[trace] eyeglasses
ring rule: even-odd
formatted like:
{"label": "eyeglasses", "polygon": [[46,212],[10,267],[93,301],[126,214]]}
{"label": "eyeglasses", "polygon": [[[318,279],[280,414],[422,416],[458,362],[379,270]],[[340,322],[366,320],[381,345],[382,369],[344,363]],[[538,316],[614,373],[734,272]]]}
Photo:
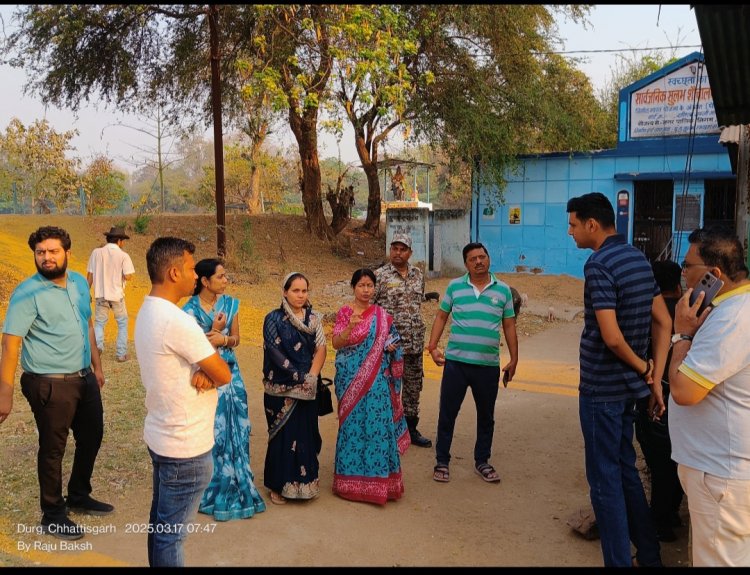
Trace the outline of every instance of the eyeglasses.
{"label": "eyeglasses", "polygon": [[686,270],[690,268],[691,267],[698,266],[711,267],[707,264],[703,263],[689,263],[686,261],[682,261],[681,266],[682,270]]}

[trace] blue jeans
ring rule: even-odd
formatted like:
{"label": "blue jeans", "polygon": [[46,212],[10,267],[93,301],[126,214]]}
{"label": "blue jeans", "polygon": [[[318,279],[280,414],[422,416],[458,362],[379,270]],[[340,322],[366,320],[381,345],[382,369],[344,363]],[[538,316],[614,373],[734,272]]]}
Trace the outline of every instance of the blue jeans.
{"label": "blue jeans", "polygon": [[184,566],[183,545],[189,530],[188,525],[195,517],[203,493],[208,485],[213,473],[213,459],[211,450],[199,456],[182,459],[161,456],[148,449],[153,465],[153,494],[149,522],[149,531],[147,543],[149,566],[154,567],[179,567]]}
{"label": "blue jeans", "polygon": [[605,567],[632,567],[631,540],[636,549],[636,558],[640,566],[661,566],[660,549],[648,504],[639,474],[635,465],[636,457],[633,441],[636,406],[636,400],[594,402],[590,396],[579,396],[579,416],[585,447],[585,460],[586,474],[590,489],[590,496],[600,535]]}
{"label": "blue jeans", "polygon": [[104,349],[104,327],[109,318],[109,311],[112,310],[117,324],[116,355],[120,357],[127,355],[128,331],[128,315],[124,299],[119,301],[109,301],[103,298],[97,298],[95,306],[95,321],[94,328],[96,344],[99,349]]}

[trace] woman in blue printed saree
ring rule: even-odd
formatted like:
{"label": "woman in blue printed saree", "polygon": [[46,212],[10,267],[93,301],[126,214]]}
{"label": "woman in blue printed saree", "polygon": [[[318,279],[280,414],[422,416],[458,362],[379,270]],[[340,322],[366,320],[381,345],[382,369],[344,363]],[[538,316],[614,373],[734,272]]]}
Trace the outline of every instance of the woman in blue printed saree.
{"label": "woman in blue printed saree", "polygon": [[218,521],[248,518],[265,510],[265,504],[253,482],[254,478],[251,470],[249,445],[251,424],[249,420],[246,389],[237,363],[234,349],[240,344],[238,309],[239,300],[224,294],[228,281],[225,269],[220,259],[204,259],[197,263],[195,270],[198,277],[194,294],[183,307],[184,311],[195,318],[221,356],[228,363],[233,377],[229,384],[218,388],[218,401],[214,425],[215,444],[212,451],[214,466],[212,478],[202,497],[199,507],[200,512],[211,516]]}
{"label": "woman in blue printed saree", "polygon": [[264,472],[264,484],[269,490],[272,504],[285,504],[287,499],[308,500],[319,496],[319,466],[318,457],[322,444],[318,423],[318,413],[316,397],[318,377],[326,358],[326,340],[320,316],[313,312],[308,296],[309,283],[306,277],[297,271],[283,279],[281,306],[268,314],[263,322],[264,356],[263,363],[264,405],[269,435]]}
{"label": "woman in blue printed saree", "polygon": [[335,362],[336,371],[334,383],[338,404],[339,427],[335,458],[333,492],[345,499],[381,504],[400,498],[404,491],[400,457],[411,444],[401,402],[401,379],[403,371],[402,349],[391,340],[398,337],[392,318],[383,308],[370,302],[375,286],[375,276],[371,269],[360,269],[354,273],[351,283],[354,293],[354,300],[339,310],[333,332],[332,344],[337,351]]}

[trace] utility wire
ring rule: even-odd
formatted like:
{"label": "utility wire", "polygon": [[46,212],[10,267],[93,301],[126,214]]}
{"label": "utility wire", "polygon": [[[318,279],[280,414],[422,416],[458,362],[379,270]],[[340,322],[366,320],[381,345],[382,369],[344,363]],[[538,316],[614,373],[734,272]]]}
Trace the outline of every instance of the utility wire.
{"label": "utility wire", "polygon": [[532,54],[539,55],[552,55],[581,54],[613,53],[624,52],[637,52],[659,50],[671,50],[687,48],[702,48],[701,44],[696,45],[687,45],[665,46],[649,48],[634,48],[612,49],[579,50],[551,51],[538,51],[532,52]]}

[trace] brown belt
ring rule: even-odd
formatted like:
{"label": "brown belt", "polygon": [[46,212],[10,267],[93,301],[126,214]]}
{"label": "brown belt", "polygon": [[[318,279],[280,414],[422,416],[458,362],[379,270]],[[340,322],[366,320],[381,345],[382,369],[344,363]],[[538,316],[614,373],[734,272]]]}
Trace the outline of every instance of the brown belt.
{"label": "brown belt", "polygon": [[82,379],[92,372],[91,368],[85,368],[74,373],[64,374],[60,373],[42,374],[38,374],[29,372],[25,372],[34,377],[60,380],[75,379]]}

